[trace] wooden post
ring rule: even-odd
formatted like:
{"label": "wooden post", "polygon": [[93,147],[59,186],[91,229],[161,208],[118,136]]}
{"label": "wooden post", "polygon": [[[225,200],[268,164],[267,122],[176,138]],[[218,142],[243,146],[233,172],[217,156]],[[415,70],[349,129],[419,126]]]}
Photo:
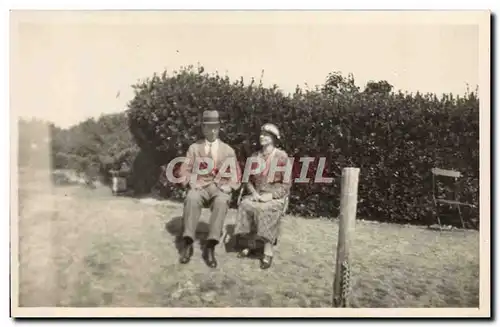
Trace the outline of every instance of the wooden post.
{"label": "wooden post", "polygon": [[357,205],[357,194],[360,168],[344,168],[342,172],[341,191],[339,228],[335,276],[333,288],[333,307],[348,307],[350,304],[350,269],[351,265],[350,258],[350,247],[352,240],[355,224]]}

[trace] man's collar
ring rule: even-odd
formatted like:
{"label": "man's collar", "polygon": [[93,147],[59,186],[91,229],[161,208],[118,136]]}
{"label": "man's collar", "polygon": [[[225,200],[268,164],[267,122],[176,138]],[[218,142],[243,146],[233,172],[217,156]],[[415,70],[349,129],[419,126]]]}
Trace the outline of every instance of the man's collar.
{"label": "man's collar", "polygon": [[214,144],[218,143],[219,139],[218,138],[216,139],[212,142],[211,142],[207,139],[205,139],[205,144],[210,144],[214,145]]}

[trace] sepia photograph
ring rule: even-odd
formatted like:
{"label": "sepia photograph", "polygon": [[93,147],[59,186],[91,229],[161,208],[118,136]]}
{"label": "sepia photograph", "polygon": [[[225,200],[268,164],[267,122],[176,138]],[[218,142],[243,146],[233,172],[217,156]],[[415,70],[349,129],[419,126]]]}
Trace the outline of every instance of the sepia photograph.
{"label": "sepia photograph", "polygon": [[11,10],[10,15],[10,60],[11,200],[10,223],[11,247],[11,317],[491,317],[490,91],[490,11],[147,11]]}

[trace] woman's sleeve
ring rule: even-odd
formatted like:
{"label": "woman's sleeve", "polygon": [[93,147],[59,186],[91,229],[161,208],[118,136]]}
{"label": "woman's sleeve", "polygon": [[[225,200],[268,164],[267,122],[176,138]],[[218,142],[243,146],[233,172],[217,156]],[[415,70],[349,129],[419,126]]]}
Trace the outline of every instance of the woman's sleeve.
{"label": "woman's sleeve", "polygon": [[[272,193],[273,199],[279,199],[284,197],[290,193],[291,184],[292,176],[286,176],[286,174],[290,174],[286,171],[278,171],[275,175],[273,186],[273,191]],[[289,159],[285,152],[284,154],[280,156],[277,162],[278,166],[281,170],[289,164]]]}
{"label": "woman's sleeve", "polygon": [[[256,190],[255,189],[255,183],[256,183],[255,179],[255,175],[252,174],[248,176],[248,181],[245,182],[248,192],[252,192],[252,189]],[[252,170],[256,169],[259,163],[253,162],[249,168]],[[254,153],[248,158],[253,160],[258,157],[258,153]],[[243,168],[246,169],[246,166]]]}

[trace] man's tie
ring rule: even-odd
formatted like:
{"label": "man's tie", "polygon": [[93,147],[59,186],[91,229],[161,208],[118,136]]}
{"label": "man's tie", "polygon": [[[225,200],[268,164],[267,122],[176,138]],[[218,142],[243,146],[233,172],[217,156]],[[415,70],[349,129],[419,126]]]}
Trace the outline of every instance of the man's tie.
{"label": "man's tie", "polygon": [[[216,166],[215,157],[215,156],[213,152],[213,143],[209,142],[208,145],[208,154],[212,161],[213,167],[214,170]],[[212,172],[214,171],[213,169]]]}
{"label": "man's tie", "polygon": [[213,161],[214,159],[214,166],[215,164],[215,160],[216,156],[214,152],[213,145],[214,144],[209,142],[208,145],[208,152],[209,156]]}

